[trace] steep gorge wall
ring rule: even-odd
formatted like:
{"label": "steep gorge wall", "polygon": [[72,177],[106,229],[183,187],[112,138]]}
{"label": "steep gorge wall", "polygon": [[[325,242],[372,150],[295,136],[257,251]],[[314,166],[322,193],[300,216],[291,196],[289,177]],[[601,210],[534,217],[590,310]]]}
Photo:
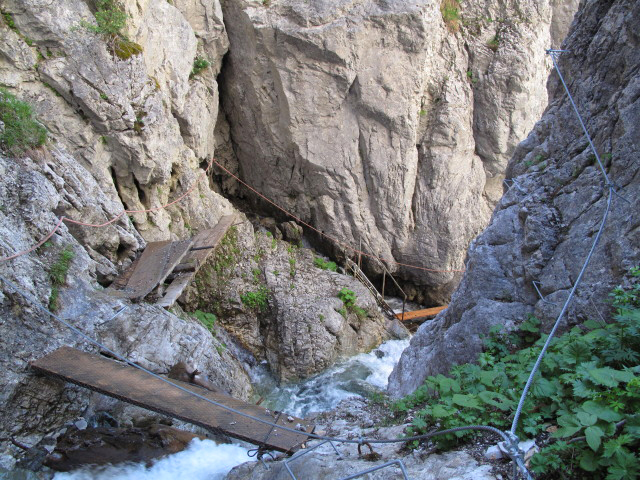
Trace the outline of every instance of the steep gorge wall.
{"label": "steep gorge wall", "polygon": [[[390,378],[389,391],[395,395],[405,395],[421,385],[426,376],[446,372],[452,364],[474,361],[482,347],[482,338],[494,324],[512,328],[532,313],[542,320],[543,331],[548,331],[559,312],[586,258],[605,211],[608,190],[557,74],[549,79],[550,105],[527,139],[519,145],[509,163],[506,175],[515,182],[498,204],[488,227],[471,245],[468,254],[467,271],[447,310],[420,328]],[[565,317],[563,326],[609,315],[611,305],[605,300],[613,287],[624,282],[630,268],[638,265],[640,258],[639,220],[636,207],[640,192],[640,49],[640,3],[632,0],[584,1],[563,47],[569,51],[559,58],[560,67],[617,192],[602,238]],[[544,300],[538,296],[532,281],[538,281]]]}
{"label": "steep gorge wall", "polygon": [[[356,246],[361,242],[369,252],[394,261],[439,270],[461,270],[468,242],[484,227],[501,193],[506,161],[548,103],[544,84],[550,65],[543,51],[561,40],[578,2],[512,0],[499,5],[489,1],[468,1],[463,4],[460,22],[444,23],[439,0],[377,2],[367,0],[302,2],[297,0],[271,1],[268,5],[248,0],[225,0],[223,10],[231,47],[221,74],[221,97],[237,162],[227,157],[230,167],[261,192],[331,236]],[[411,296],[434,303],[446,301],[461,274],[405,268],[399,274],[418,287]]]}

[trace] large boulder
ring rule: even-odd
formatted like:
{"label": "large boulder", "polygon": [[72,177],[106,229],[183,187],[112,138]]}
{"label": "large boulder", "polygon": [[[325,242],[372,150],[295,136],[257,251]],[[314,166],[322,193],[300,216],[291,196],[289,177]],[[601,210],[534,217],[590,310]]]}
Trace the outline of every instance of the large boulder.
{"label": "large boulder", "polygon": [[[561,310],[590,250],[607,206],[609,190],[557,74],[553,74],[548,82],[552,103],[526,140],[520,144],[509,164],[507,173],[512,182],[495,210],[490,225],[472,244],[468,252],[467,271],[447,310],[418,330],[390,378],[389,391],[396,396],[408,394],[420,385],[428,375],[446,372],[451,365],[475,360],[482,347],[482,337],[495,323],[511,327],[535,313],[547,331]],[[569,325],[609,314],[611,307],[606,296],[640,260],[639,219],[634,214],[634,202],[640,194],[639,162],[640,138],[637,127],[640,120],[640,54],[638,49],[640,25],[640,3],[628,0],[585,2],[563,46],[568,52],[559,57],[559,66],[567,82],[616,191],[602,237],[562,324]],[[542,298],[532,283],[537,282]]]}

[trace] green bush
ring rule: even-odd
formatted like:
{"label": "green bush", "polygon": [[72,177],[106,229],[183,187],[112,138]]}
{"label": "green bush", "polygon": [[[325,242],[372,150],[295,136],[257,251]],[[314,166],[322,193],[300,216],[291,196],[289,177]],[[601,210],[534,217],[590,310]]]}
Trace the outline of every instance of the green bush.
{"label": "green bush", "polygon": [[82,22],[82,26],[88,30],[93,32],[99,34],[117,37],[123,36],[121,32],[126,25],[128,16],[116,2],[115,0],[95,0],[97,10],[94,15],[97,26],[87,22]]}
{"label": "green bush", "polygon": [[360,307],[356,305],[357,297],[355,293],[351,290],[345,287],[340,290],[337,296],[343,303],[344,307],[337,310],[342,316],[346,318],[347,313],[354,313],[361,319],[366,317],[367,315],[366,311]]}
{"label": "green bush", "polygon": [[314,265],[319,268],[323,270],[329,270],[336,273],[338,268],[336,263],[332,261],[328,261],[320,257],[315,257],[314,260]]}
{"label": "green bush", "polygon": [[202,311],[203,310],[196,310],[193,314],[205,327],[211,331],[213,331],[217,318],[215,314]]}
{"label": "green bush", "polygon": [[190,75],[190,79],[197,75],[201,73],[204,70],[208,68],[211,64],[208,60],[205,59],[200,57],[196,57],[194,61],[192,70]]}
{"label": "green bush", "polygon": [[240,295],[242,303],[254,311],[258,311],[265,312],[268,307],[268,288],[264,285],[260,285],[256,291],[249,291],[245,293]]}
{"label": "green bush", "polygon": [[49,277],[51,284],[51,291],[49,299],[49,309],[53,311],[58,310],[58,300],[60,287],[62,287],[66,282],[66,277],[72,261],[75,256],[71,246],[67,245],[60,254],[57,261],[51,265],[49,272]]}
{"label": "green bush", "polygon": [[459,10],[460,4],[459,0],[442,0],[440,9],[444,21],[450,31],[455,33],[459,30],[460,20],[460,15]]}
{"label": "green bush", "polygon": [[30,105],[18,99],[4,88],[0,88],[0,119],[4,124],[4,130],[0,135],[0,145],[4,150],[13,155],[20,155],[30,148],[35,148],[41,146],[46,142],[47,136],[47,130],[36,120]]}
{"label": "green bush", "polygon": [[[554,432],[548,445],[532,458],[531,469],[545,478],[586,478],[631,479],[640,474],[640,459],[637,454],[640,448],[640,284],[635,283],[630,289],[616,288],[612,294],[616,312],[610,324],[602,324],[590,321],[553,340],[525,402],[518,433],[521,438]],[[493,328],[477,363],[454,366],[448,375],[431,376],[416,392],[391,405],[398,416],[412,410],[414,417],[408,435],[466,425],[483,424],[508,429],[525,382],[547,336],[540,333],[536,317],[530,317],[515,333],[507,334]],[[450,447],[477,434],[471,430],[434,438],[439,447]],[[640,270],[632,269],[632,275],[639,278]]]}

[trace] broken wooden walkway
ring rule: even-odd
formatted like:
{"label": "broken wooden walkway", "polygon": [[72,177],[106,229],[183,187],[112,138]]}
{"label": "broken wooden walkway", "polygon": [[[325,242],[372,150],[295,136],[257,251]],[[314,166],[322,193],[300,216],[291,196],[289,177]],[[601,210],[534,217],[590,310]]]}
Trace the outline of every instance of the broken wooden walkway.
{"label": "broken wooden walkway", "polygon": [[302,428],[305,432],[293,433],[237,414],[192,395],[138,369],[102,356],[87,353],[68,347],[63,347],[31,363],[32,368],[37,371],[147,409],[200,426],[215,433],[221,433],[256,445],[266,449],[290,453],[296,451],[309,437],[304,433],[313,433],[314,427],[301,419],[291,417],[284,414],[274,415],[264,408],[219,393],[215,393],[198,386],[171,379],[170,382],[197,393],[201,396],[249,415],[293,429]]}
{"label": "broken wooden walkway", "polygon": [[[150,242],[142,253],[121,276],[119,276],[107,290],[114,295],[138,301],[150,294],[157,286],[159,300],[157,304],[166,308],[171,307],[190,283],[198,271],[235,221],[235,215],[228,215],[221,218],[214,228],[201,231],[193,238],[180,241],[172,241]],[[170,283],[165,289],[163,284],[170,277]]]}

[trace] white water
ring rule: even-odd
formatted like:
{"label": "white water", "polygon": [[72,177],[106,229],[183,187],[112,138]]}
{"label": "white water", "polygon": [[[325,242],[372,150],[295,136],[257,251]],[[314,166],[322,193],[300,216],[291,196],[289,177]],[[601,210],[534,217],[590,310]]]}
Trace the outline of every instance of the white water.
{"label": "white water", "polygon": [[58,473],[54,476],[54,480],[177,480],[181,479],[196,480],[222,480],[233,467],[251,459],[247,455],[247,449],[233,444],[217,444],[210,440],[204,440],[194,439],[185,450],[163,458],[148,468],[142,464],[128,464],[86,468],[66,473]]}
{"label": "white water", "polygon": [[388,377],[399,359],[402,352],[409,344],[409,339],[405,340],[391,340],[384,343],[370,353],[362,354],[352,357],[340,364],[336,365],[316,376],[299,383],[278,387],[273,379],[266,371],[262,372],[260,383],[257,388],[265,399],[262,405],[273,410],[283,411],[302,418],[312,412],[320,412],[332,409],[343,399],[353,396],[364,396],[377,390],[385,390],[388,383]]}
{"label": "white water", "polygon": [[[362,396],[377,390],[386,390],[389,376],[404,349],[409,345],[409,339],[387,341],[371,352],[355,356],[301,383],[281,387],[277,386],[272,376],[265,370],[260,375],[261,384],[255,387],[265,393],[263,406],[301,417],[305,417],[308,413],[325,411],[335,407],[342,400],[351,396]],[[133,464],[85,468],[67,473],[57,473],[53,480],[222,480],[233,467],[251,460],[247,455],[247,449],[237,445],[217,444],[210,440],[194,439],[184,451],[165,457],[148,467],[142,464]]]}

